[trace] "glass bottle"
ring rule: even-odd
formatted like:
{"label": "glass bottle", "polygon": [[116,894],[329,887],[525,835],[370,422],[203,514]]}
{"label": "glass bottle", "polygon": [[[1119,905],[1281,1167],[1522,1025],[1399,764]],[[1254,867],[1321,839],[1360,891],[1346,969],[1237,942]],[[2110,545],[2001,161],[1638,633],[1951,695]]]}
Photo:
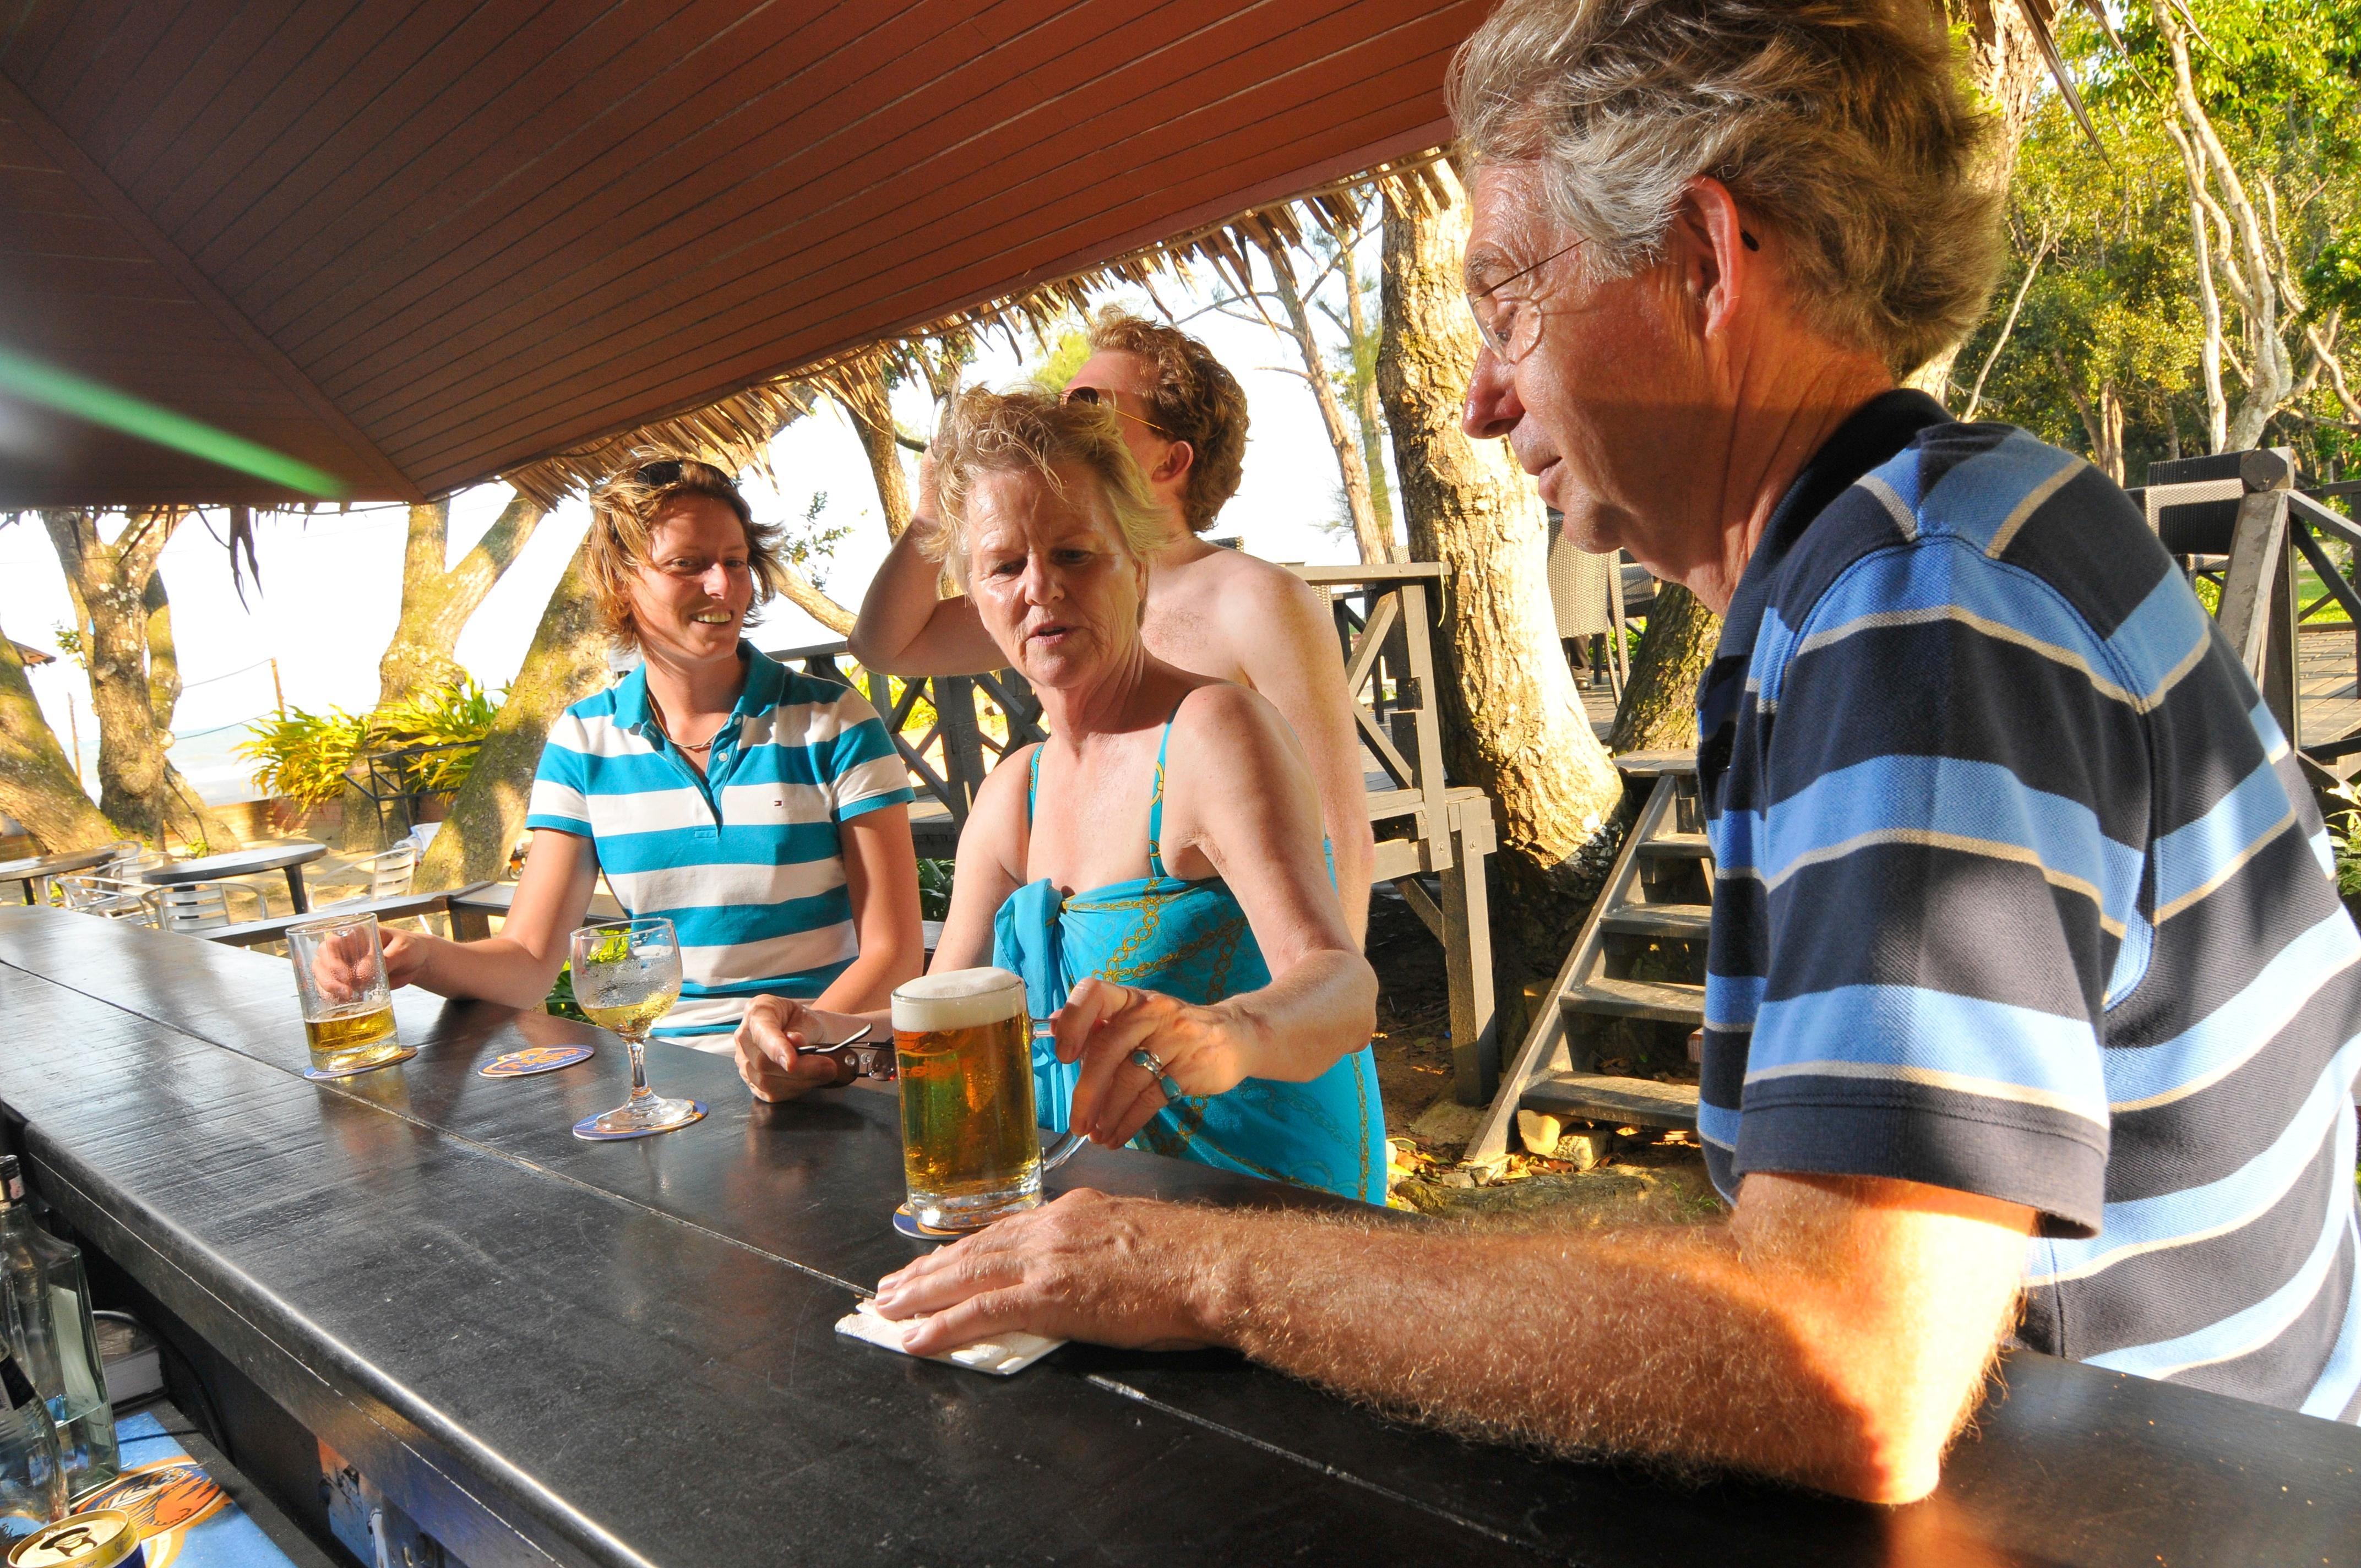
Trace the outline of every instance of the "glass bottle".
{"label": "glass bottle", "polygon": [[79,1249],[49,1234],[34,1223],[16,1157],[0,1155],[0,1298],[5,1298],[5,1337],[23,1371],[49,1408],[69,1495],[81,1497],[114,1480],[119,1473],[119,1454],[85,1276]]}
{"label": "glass bottle", "polygon": [[6,1346],[0,1343],[0,1550],[65,1516],[68,1498],[55,1431],[47,1407]]}

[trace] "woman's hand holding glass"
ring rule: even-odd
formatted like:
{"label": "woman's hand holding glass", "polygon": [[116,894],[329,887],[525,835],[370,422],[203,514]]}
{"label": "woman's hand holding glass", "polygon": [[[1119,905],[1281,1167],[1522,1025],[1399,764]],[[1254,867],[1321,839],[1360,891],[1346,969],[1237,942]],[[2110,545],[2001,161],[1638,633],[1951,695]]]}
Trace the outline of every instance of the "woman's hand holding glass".
{"label": "woman's hand holding glass", "polygon": [[[1159,992],[1111,982],[1093,977],[1080,981],[1050,1021],[1060,1061],[1081,1064],[1070,1111],[1070,1128],[1110,1148],[1126,1144],[1176,1092],[1194,1097],[1224,1093],[1247,1077],[1236,1014],[1229,1008],[1190,1003]],[[1162,1069],[1160,1075],[1133,1058],[1143,1052]]]}

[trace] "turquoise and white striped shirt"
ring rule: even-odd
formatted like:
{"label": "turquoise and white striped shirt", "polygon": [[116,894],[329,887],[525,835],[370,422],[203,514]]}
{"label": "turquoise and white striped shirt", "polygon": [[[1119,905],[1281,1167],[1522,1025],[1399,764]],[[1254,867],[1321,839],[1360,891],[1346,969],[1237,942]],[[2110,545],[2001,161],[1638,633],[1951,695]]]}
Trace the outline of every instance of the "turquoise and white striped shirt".
{"label": "turquoise and white striped shirt", "polygon": [[724,725],[700,777],[654,725],[642,669],[567,709],[551,729],[531,795],[527,825],[589,838],[616,896],[632,916],[669,917],[680,935],[684,980],[681,1002],[653,1033],[700,1048],[725,1050],[748,997],[767,993],[807,999],[818,996],[857,956],[857,938],[840,850],[839,825],[868,811],[913,800],[905,768],[873,707],[848,686],[796,673],[741,641],[749,673],[730,725]]}

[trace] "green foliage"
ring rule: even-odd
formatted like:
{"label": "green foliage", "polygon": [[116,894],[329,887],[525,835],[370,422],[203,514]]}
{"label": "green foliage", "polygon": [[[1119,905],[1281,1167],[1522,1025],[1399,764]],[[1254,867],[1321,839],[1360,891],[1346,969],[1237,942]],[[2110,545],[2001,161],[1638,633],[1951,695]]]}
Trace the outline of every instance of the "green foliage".
{"label": "green foliage", "polygon": [[369,720],[333,707],[320,715],[298,707],[279,716],[259,719],[247,726],[251,739],[238,744],[236,755],[258,763],[252,780],[267,795],[286,796],[304,806],[318,806],[337,798],[343,788],[345,773],[362,755],[369,736]]}
{"label": "green foliage", "polygon": [[418,695],[407,702],[379,710],[372,717],[371,750],[378,751],[421,748],[460,747],[454,751],[435,750],[405,767],[404,785],[418,793],[455,793],[462,786],[496,719],[499,704],[470,679],[464,679]]}
{"label": "green foliage", "polygon": [[[2146,5],[2126,7],[2120,51],[2085,16],[2062,9],[2059,34],[2106,149],[2094,151],[2054,93],[2033,118],[2020,148],[2008,212],[2014,258],[1984,320],[1964,345],[1952,377],[1963,394],[1998,345],[1979,411],[2097,457],[2113,422],[2120,419],[2124,478],[2140,484],[2150,460],[2211,449],[2199,353],[2202,339],[2187,174],[2167,128],[2176,122],[2170,59]],[[2337,351],[2349,367],[2360,323],[2331,321],[2334,311],[2361,315],[2361,0],[2191,0],[2192,72],[2200,98],[2257,208],[2285,250],[2290,315],[2278,325],[2301,376],[2311,362],[2306,327],[2335,332]],[[2340,473],[2361,455],[2327,376],[2319,376],[2266,431],[2266,443],[2294,444],[2308,473]],[[2239,398],[2239,333],[2235,290],[2222,289],[2229,350],[2223,373],[2232,404]],[[2037,257],[2039,268],[2004,345],[2001,324]]]}
{"label": "green foliage", "polygon": [[579,1006],[576,998],[569,962],[563,964],[543,1005],[545,1014],[586,1023],[591,1022]]}
{"label": "green foliage", "polygon": [[236,748],[237,756],[257,763],[253,782],[267,794],[284,795],[306,806],[321,806],[341,795],[346,773],[366,757],[408,749],[456,747],[459,750],[430,751],[400,770],[402,786],[414,793],[455,793],[462,784],[497,717],[499,703],[472,681],[465,678],[369,715],[357,716],[333,707],[322,715],[299,708],[249,724],[249,739]]}
{"label": "green foliage", "polygon": [[2329,238],[2303,271],[2303,287],[2314,311],[2340,308],[2361,314],[2361,230]]}
{"label": "green foliage", "polygon": [[1027,367],[1025,373],[1029,384],[1049,393],[1060,393],[1090,356],[1088,335],[1079,322],[1070,320],[1044,333],[1046,346],[1041,356]]}
{"label": "green foliage", "polygon": [[827,587],[827,566],[831,564],[834,547],[854,532],[851,522],[822,528],[820,521],[829,503],[828,491],[815,491],[803,513],[801,531],[788,533],[781,551],[788,564],[807,576],[817,587]]}
{"label": "green foliage", "polygon": [[919,858],[917,863],[922,920],[947,920],[953,889],[954,861],[948,859]]}
{"label": "green foliage", "polygon": [[88,661],[83,632],[80,628],[59,625],[53,628],[54,645],[77,666],[87,671]]}

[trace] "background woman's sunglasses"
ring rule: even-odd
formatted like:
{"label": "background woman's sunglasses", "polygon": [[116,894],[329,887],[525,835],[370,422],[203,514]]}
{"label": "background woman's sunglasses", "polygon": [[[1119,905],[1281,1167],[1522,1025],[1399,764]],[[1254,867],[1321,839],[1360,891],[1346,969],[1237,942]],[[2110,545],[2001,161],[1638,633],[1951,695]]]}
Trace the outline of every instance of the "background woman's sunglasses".
{"label": "background woman's sunglasses", "polygon": [[1086,385],[1078,385],[1066,389],[1060,400],[1069,404],[1080,402],[1105,409],[1120,417],[1132,420],[1170,439],[1170,433],[1155,422],[1124,410],[1116,403],[1115,392]]}

